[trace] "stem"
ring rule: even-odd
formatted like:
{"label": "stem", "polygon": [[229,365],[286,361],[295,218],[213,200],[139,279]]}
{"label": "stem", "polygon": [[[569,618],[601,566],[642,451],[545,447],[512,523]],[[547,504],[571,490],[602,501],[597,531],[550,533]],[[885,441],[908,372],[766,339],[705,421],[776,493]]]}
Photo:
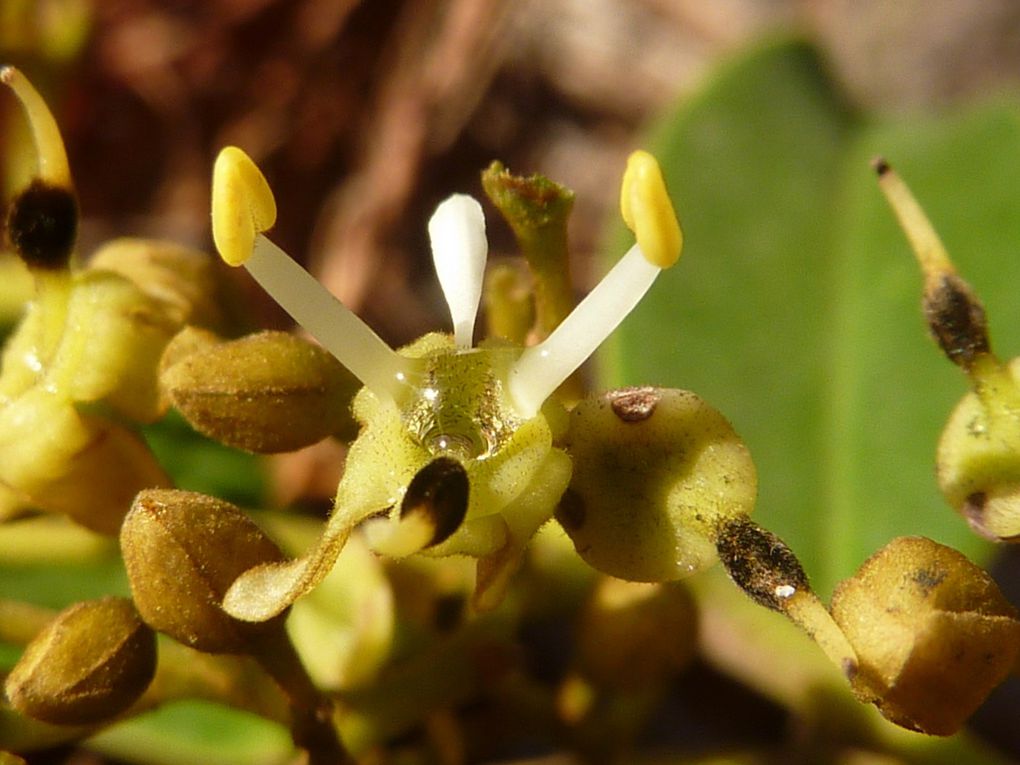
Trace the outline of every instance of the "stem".
{"label": "stem", "polygon": [[264,634],[252,648],[252,654],[262,667],[276,682],[287,697],[291,712],[291,732],[295,744],[309,752],[309,765],[337,765],[352,761],[342,744],[332,721],[334,703],[316,687],[304,667],[281,621],[277,627]]}

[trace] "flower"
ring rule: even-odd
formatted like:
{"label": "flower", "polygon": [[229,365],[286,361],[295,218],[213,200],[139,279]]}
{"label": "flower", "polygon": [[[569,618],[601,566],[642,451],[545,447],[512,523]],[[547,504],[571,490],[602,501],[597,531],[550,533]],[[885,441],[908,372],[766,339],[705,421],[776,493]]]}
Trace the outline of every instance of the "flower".
{"label": "flower", "polygon": [[9,240],[34,279],[34,294],[19,325],[3,349],[0,384],[0,521],[30,509],[66,514],[79,524],[104,533],[115,534],[135,494],[143,488],[168,486],[170,481],[145,443],[128,424],[155,421],[166,409],[157,389],[156,367],[164,347],[179,329],[207,309],[210,275],[206,256],[171,243],[126,239],[106,243],[82,269],[75,262],[78,210],[65,150],[56,122],[40,95],[16,68],[0,66],[0,84],[9,87],[22,106],[31,130],[37,162],[35,177],[14,195],[5,221]]}
{"label": "flower", "polygon": [[607,276],[543,342],[528,348],[472,341],[487,253],[484,218],[480,204],[469,196],[455,195],[440,204],[428,224],[435,267],[450,310],[454,334],[431,333],[397,352],[262,233],[273,225],[277,205],[259,168],[239,149],[229,146],[218,156],[213,173],[212,235],[223,260],[232,265],[243,265],[269,294],[365,385],[352,404],[362,430],[350,449],[332,515],[316,546],[296,560],[260,566],[241,575],[226,595],[223,608],[238,618],[259,621],[273,617],[324,578],[354,527],[363,522],[370,545],[378,552],[398,557],[426,550],[433,554],[465,554],[479,559],[474,605],[482,610],[498,604],[533,532],[551,517],[571,478],[571,458],[553,444],[564,435],[565,412],[551,394],[585,361],[640,300],[663,268],[673,265],[679,256],[683,238],[657,163],[645,151],[632,154],[622,183],[621,208],[638,241]]}

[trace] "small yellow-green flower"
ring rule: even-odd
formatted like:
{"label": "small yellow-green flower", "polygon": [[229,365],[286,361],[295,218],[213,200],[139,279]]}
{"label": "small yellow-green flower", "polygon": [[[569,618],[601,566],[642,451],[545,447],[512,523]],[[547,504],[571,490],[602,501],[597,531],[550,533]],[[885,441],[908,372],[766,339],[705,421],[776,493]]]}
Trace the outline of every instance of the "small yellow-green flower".
{"label": "small yellow-green flower", "polygon": [[428,225],[435,265],[451,314],[453,335],[432,333],[396,352],[261,233],[275,220],[275,203],[263,176],[242,151],[232,147],[220,153],[213,176],[213,236],[224,261],[245,268],[301,324],[365,385],[352,404],[362,431],[351,446],[332,516],[316,546],[293,562],[256,567],[239,578],[225,598],[224,609],[240,618],[260,620],[272,617],[324,578],[356,524],[363,524],[370,547],[390,556],[404,556],[424,550],[436,555],[459,554],[478,558],[475,606],[484,609],[498,604],[532,534],[552,516],[573,472],[570,457],[560,445],[568,422],[562,406],[551,395],[588,357],[639,301],[661,270],[676,261],[682,244],[679,228],[655,160],[641,151],[632,156],[621,194],[626,217],[639,241],[585,300],[544,341],[527,349],[488,341],[475,347],[473,339],[487,252],[484,217],[477,200],[457,194],[440,204]]}

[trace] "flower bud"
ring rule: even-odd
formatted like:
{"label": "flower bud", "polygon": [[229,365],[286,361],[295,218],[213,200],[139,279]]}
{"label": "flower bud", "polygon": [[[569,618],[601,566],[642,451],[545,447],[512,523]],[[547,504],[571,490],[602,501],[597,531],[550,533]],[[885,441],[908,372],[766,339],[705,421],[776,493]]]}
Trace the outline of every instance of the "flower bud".
{"label": "flower bud", "polygon": [[664,581],[680,578],[703,568],[717,559],[715,540],[718,526],[726,519],[750,514],[756,497],[756,472],[748,450],[723,416],[693,393],[679,390],[646,387],[622,389],[588,397],[573,409],[567,443],[575,467],[570,486],[555,514],[584,560],[604,573],[634,581]]}
{"label": "flower bud", "polygon": [[281,561],[284,557],[277,546],[238,508],[226,502],[197,493],[177,490],[153,490],[140,492],[124,521],[121,532],[121,547],[134,599],[142,618],[153,628],[199,650],[211,653],[248,653],[254,638],[280,627],[280,618],[256,624],[237,621],[220,608],[224,593],[241,573],[264,563]]}
{"label": "flower bud", "polygon": [[143,489],[170,485],[169,480],[143,441],[135,434],[118,424],[89,413],[80,413],[72,403],[37,386],[0,410],[0,452],[5,456],[0,465],[0,481],[20,497],[22,505],[67,515],[85,527],[107,534],[116,534],[135,494]]}
{"label": "flower bud", "polygon": [[205,253],[167,241],[132,238],[119,238],[105,243],[91,256],[88,269],[116,273],[126,278],[149,296],[162,304],[165,314],[178,326],[188,323],[212,324],[219,318],[220,312],[215,302],[216,288],[211,258]]}
{"label": "flower bud", "polygon": [[146,689],[154,676],[156,665],[156,642],[154,632],[142,622],[131,601],[123,598],[108,597],[98,600],[78,603],[64,610],[31,642],[6,680],[5,689],[12,706],[23,714],[52,724],[69,725],[87,725],[111,719],[131,706]]}
{"label": "flower bud", "polygon": [[992,689],[1008,676],[1020,653],[1020,623],[1016,609],[1005,599],[989,575],[956,551],[921,537],[903,537],[895,539],[865,562],[855,575],[837,586],[831,605],[832,615],[858,653],[859,669],[852,679],[855,692],[864,700],[874,702],[885,717],[904,727],[935,735],[950,735],[960,728]]}
{"label": "flower bud", "polygon": [[360,384],[332,355],[318,346],[291,334],[279,332],[262,332],[236,340],[200,348],[169,365],[161,374],[161,383],[169,398],[196,430],[228,445],[259,453],[291,451],[312,444],[334,433],[348,440],[356,434],[356,426],[349,411],[350,400]]}
{"label": "flower bud", "polygon": [[695,654],[697,646],[697,611],[693,599],[685,586],[679,583],[648,584],[603,577],[598,583],[582,615],[578,630],[578,647],[580,664],[586,676],[605,688],[640,689],[669,679],[670,675],[688,664]]}
{"label": "flower bud", "polygon": [[952,413],[940,437],[936,460],[938,484],[947,501],[962,515],[976,532],[995,541],[1012,541],[1020,537],[1020,425],[1015,402],[1020,390],[1020,359],[1014,359],[978,391],[966,394]]}

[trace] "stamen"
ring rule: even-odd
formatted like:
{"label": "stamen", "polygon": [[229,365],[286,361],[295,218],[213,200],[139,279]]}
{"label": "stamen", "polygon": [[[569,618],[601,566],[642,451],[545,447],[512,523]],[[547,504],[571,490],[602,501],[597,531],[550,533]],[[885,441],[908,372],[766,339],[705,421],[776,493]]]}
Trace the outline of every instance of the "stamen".
{"label": "stamen", "polygon": [[370,389],[378,394],[397,398],[414,370],[414,363],[396,353],[366,324],[338,300],[319,282],[260,232],[275,222],[275,202],[263,176],[251,159],[238,148],[230,147],[221,151],[214,168],[212,198],[213,237],[218,251],[225,262],[231,265],[243,265],[274,300]]}
{"label": "stamen", "polygon": [[470,196],[455,193],[439,205],[429,222],[428,228],[436,271],[450,310],[454,328],[455,341],[458,347],[469,349],[472,345],[474,326],[481,295],[487,252],[487,245],[484,216],[480,204]]}
{"label": "stamen", "polygon": [[72,189],[72,182],[66,152],[56,121],[42,97],[20,71],[11,66],[1,66],[0,71],[0,82],[10,87],[22,105],[30,125],[38,159],[37,177],[47,184]]}
{"label": "stamen", "polygon": [[519,414],[526,419],[534,416],[548,397],[586,360],[636,306],[662,270],[677,262],[682,246],[682,233],[655,159],[645,152],[635,152],[630,158],[621,188],[621,206],[625,222],[635,231],[638,241],[595,288],[542,343],[525,350],[510,371],[507,382],[510,394]]}

